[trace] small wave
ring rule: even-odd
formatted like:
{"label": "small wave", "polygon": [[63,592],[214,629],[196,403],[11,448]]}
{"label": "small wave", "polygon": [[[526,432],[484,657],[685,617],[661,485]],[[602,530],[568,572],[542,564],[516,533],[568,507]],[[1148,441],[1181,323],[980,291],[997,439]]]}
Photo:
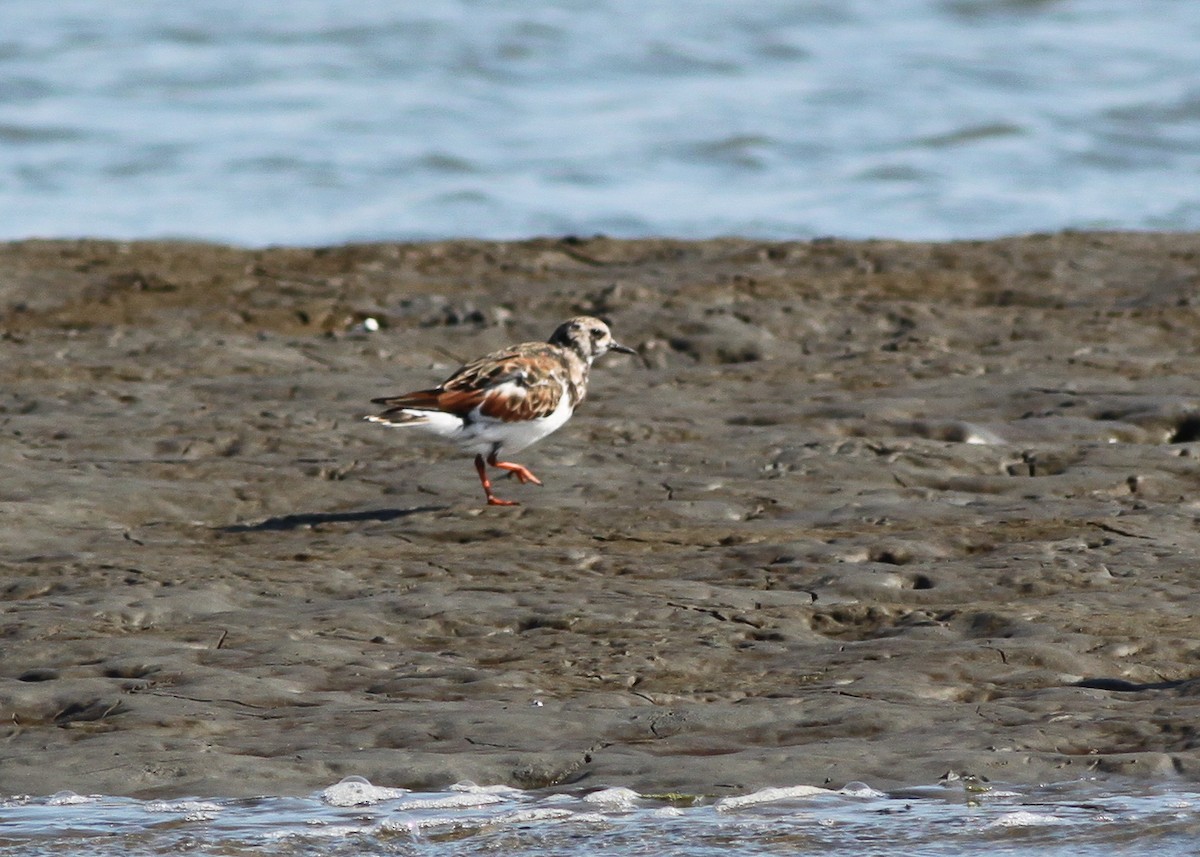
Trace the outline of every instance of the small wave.
{"label": "small wave", "polygon": [[1093,782],[1041,787],[984,788],[964,800],[962,790],[929,785],[891,794],[854,781],[837,790],[807,785],[772,787],[722,798],[698,797],[684,806],[675,793],[652,795],[619,786],[576,792],[526,791],[506,786],[462,782],[435,793],[377,786],[360,777],[349,777],[306,798],[264,797],[250,799],[196,798],[145,801],[111,796],[81,796],[66,790],[44,798],[22,796],[0,801],[5,810],[3,844],[15,853],[86,853],[95,857],[124,856],[135,838],[139,854],[191,853],[202,835],[206,853],[332,854],[395,853],[409,844],[402,837],[436,848],[441,843],[467,843],[464,851],[538,857],[578,851],[583,835],[594,853],[716,853],[759,849],[763,841],[806,842],[815,850],[856,852],[875,849],[879,842],[902,842],[907,852],[970,853],[985,839],[1036,835],[1040,854],[1067,856],[1110,847],[1114,834],[1129,842],[1140,835],[1154,835],[1157,857],[1192,855],[1200,821],[1193,811],[1200,799],[1194,790],[1107,791]]}
{"label": "small wave", "polygon": [[715,805],[716,811],[723,812],[761,804],[805,798],[821,795],[837,794],[827,789],[810,786],[798,785],[799,786],[766,788],[747,795],[724,798],[718,801]]}
{"label": "small wave", "polygon": [[418,798],[404,801],[398,805],[398,810],[407,811],[438,809],[472,808],[504,803],[506,798],[496,794],[483,792],[458,794],[442,797]]}
{"label": "small wave", "polygon": [[1069,820],[1058,816],[1042,813],[1037,813],[1026,811],[1017,811],[1000,817],[988,823],[987,828],[1007,828],[1032,827],[1071,824]]}
{"label": "small wave", "polygon": [[362,777],[353,776],[345,778],[338,783],[323,790],[320,794],[320,799],[331,806],[344,807],[370,805],[405,796],[410,792],[405,789],[376,787]]}
{"label": "small wave", "polygon": [[82,796],[72,791],[61,791],[50,797],[47,801],[47,806],[63,806],[84,804],[94,802],[98,799],[94,796]]}
{"label": "small wave", "polygon": [[639,793],[630,789],[617,787],[604,789],[584,796],[584,802],[595,805],[602,806],[607,809],[632,809],[642,797]]}

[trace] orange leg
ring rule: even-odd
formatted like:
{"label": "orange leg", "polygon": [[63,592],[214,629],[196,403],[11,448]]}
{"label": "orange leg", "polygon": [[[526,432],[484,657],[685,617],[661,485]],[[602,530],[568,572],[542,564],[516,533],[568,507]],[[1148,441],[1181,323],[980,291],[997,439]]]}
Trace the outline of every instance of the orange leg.
{"label": "orange leg", "polygon": [[497,461],[496,453],[492,453],[487,459],[487,463],[493,466],[510,472],[518,479],[521,484],[531,483],[541,486],[543,483],[529,470],[525,467],[516,463]]}
{"label": "orange leg", "polygon": [[[475,466],[477,471],[489,505],[508,506],[520,505],[516,501],[504,500],[496,497],[493,493],[492,486],[487,474],[483,455],[480,454],[475,457]],[[490,458],[494,459],[494,455]]]}

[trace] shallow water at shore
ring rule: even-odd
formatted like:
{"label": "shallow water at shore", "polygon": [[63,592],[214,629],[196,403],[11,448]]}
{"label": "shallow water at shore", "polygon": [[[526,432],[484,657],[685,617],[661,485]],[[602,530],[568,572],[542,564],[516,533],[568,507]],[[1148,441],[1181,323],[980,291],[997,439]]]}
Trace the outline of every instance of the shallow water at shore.
{"label": "shallow water at shore", "polygon": [[683,795],[642,795],[629,789],[611,788],[576,794],[550,794],[462,783],[441,792],[425,793],[378,787],[354,776],[307,798],[266,797],[236,800],[207,798],[146,801],[63,792],[47,798],[16,797],[0,802],[0,854],[47,855],[87,852],[92,855],[231,854],[268,852],[276,855],[410,854],[469,855],[501,852],[514,855],[585,854],[653,854],[694,855],[827,853],[831,849],[854,849],[853,854],[899,849],[908,854],[1100,855],[1153,849],[1160,856],[1192,854],[1200,828],[1200,792],[1168,788],[1116,790],[1109,784],[1079,782],[1035,788],[991,788],[959,781],[887,794],[855,782],[837,791],[803,786],[771,789],[715,800]]}

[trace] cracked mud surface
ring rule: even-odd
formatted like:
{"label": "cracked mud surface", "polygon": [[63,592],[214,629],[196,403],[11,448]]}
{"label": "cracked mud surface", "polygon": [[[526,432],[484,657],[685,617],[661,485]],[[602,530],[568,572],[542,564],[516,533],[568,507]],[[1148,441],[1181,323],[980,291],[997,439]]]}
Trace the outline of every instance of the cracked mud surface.
{"label": "cracked mud surface", "polygon": [[[1200,780],[1200,506],[1200,236],[1072,234],[965,243],[540,240],[516,244],[462,242],[251,251],[184,243],[24,242],[0,246],[0,589],[2,595],[0,792],[46,794],[62,789],[143,796],[306,793],[354,773],[381,785],[435,788],[462,779],[527,787],[601,785],[711,794],[768,786],[863,781],[878,787],[932,782],[949,770],[1015,783],[1114,775]],[[560,319],[581,312],[603,314],[642,358],[609,356],[595,367],[589,397],[565,429],[519,456],[547,485],[497,484],[520,508],[486,508],[469,458],[435,440],[361,423],[370,398],[439,382],[461,360],[513,341],[545,337]]]}

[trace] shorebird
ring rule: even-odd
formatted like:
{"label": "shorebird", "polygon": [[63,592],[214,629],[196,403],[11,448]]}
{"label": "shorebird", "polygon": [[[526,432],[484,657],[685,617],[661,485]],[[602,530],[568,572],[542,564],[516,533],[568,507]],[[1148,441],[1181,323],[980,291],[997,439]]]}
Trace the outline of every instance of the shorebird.
{"label": "shorebird", "polygon": [[475,456],[475,466],[489,505],[508,506],[520,504],[494,496],[486,465],[510,472],[521,483],[543,484],[526,466],[499,459],[501,455],[518,453],[563,426],[585,396],[592,361],[611,351],[634,354],[636,350],[615,342],[607,325],[598,318],[580,316],[561,323],[546,342],[527,342],[505,348],[468,362],[437,387],[371,400],[387,409],[364,419],[389,426],[412,427],[446,438]]}

